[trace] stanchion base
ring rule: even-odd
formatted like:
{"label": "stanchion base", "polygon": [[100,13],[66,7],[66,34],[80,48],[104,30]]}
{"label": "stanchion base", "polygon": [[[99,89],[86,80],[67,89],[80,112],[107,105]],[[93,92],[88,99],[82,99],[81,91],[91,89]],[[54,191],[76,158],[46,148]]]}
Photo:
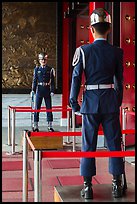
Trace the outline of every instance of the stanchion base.
{"label": "stanchion base", "polygon": [[23,151],[19,151],[21,152],[13,152],[15,153],[10,152],[6,152],[6,155],[18,155],[23,153]]}
{"label": "stanchion base", "polygon": [[[3,144],[3,146],[12,146],[12,144]],[[15,144],[16,147],[18,144]]]}
{"label": "stanchion base", "polygon": [[131,165],[135,165],[135,161],[133,161],[132,160]]}
{"label": "stanchion base", "polygon": [[3,146],[12,146],[12,144],[3,144]]}
{"label": "stanchion base", "polygon": [[128,184],[128,188],[126,194],[121,198],[113,198],[112,193],[112,185],[110,184],[96,184],[94,185],[93,186],[93,199],[85,199],[80,196],[80,192],[83,187],[84,186],[58,186],[54,187],[54,202],[91,202],[135,202],[135,186],[132,184]]}
{"label": "stanchion base", "polygon": [[72,142],[64,142],[62,143],[68,145],[74,143]]}

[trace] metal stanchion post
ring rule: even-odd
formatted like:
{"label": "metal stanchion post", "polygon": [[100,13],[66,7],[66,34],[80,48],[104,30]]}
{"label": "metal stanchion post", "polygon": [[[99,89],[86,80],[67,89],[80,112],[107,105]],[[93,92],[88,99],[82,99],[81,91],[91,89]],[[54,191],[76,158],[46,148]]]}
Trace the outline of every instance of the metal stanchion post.
{"label": "metal stanchion post", "polygon": [[[70,130],[70,111],[67,111],[67,132],[71,131]],[[70,142],[70,137],[68,135],[67,137],[67,141],[64,143],[69,144],[73,142],[71,140]]]}
{"label": "metal stanchion post", "polygon": [[[70,130],[70,114],[68,110],[67,112],[67,132],[71,131]],[[70,138],[71,137],[67,136],[67,143],[70,143]]]}
{"label": "metal stanchion post", "polygon": [[41,186],[42,188],[41,183],[41,175],[42,177],[41,172],[41,152],[38,150],[34,150],[34,202],[41,202],[41,197],[42,191]]}
{"label": "metal stanchion post", "polygon": [[[125,157],[123,157],[124,169],[124,173],[122,175],[123,189],[123,193],[127,188],[126,173],[125,172]],[[126,128],[126,118],[127,120],[126,116],[127,116],[126,110],[124,107],[122,110],[122,129],[125,130]],[[125,139],[126,135],[127,134],[122,134],[122,150],[125,151],[126,151],[126,137]]]}
{"label": "metal stanchion post", "polygon": [[42,164],[41,151],[39,151],[39,202],[42,202]]}
{"label": "metal stanchion post", "polygon": [[[127,115],[124,107],[122,110],[122,129],[125,130],[126,128],[126,117]],[[125,152],[126,147],[125,149],[126,145],[126,141],[125,140],[126,134],[122,134],[123,140],[122,139],[123,143],[123,149]]]}
{"label": "metal stanchion post", "polygon": [[15,152],[15,109],[13,109],[12,112],[12,154],[16,153]]}
{"label": "metal stanchion post", "polygon": [[8,145],[11,146],[11,127],[10,114],[10,109],[8,105]]}
{"label": "metal stanchion post", "polygon": [[[73,110],[72,113],[72,131],[75,132],[75,114]],[[73,153],[75,151],[76,141],[76,136],[73,136]]]}
{"label": "metal stanchion post", "polygon": [[24,131],[23,138],[23,202],[28,202],[28,144],[26,136],[26,131]]}

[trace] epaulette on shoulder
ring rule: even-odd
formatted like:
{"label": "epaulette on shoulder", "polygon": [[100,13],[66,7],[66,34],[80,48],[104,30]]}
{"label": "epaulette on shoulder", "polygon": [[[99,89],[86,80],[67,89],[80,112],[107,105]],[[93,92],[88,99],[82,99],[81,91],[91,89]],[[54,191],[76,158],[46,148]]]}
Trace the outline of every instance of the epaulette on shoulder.
{"label": "epaulette on shoulder", "polygon": [[55,77],[55,70],[52,66],[51,71],[52,72],[54,77]]}
{"label": "epaulette on shoulder", "polygon": [[79,48],[76,48],[73,58],[72,65],[73,66],[77,65],[77,64],[79,61],[80,57],[80,53],[81,47],[77,47]]}
{"label": "epaulette on shoulder", "polygon": [[84,68],[85,70],[85,55],[83,50],[81,46],[77,48],[74,55],[73,59],[72,66],[76,66],[78,63],[80,59],[80,55],[82,54],[83,70]]}

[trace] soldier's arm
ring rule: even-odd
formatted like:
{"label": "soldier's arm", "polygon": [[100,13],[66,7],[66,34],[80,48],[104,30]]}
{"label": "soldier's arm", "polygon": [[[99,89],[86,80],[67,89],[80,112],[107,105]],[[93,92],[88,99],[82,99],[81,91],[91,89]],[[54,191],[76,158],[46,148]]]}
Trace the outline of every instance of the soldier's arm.
{"label": "soldier's arm", "polygon": [[74,112],[76,112],[80,110],[80,105],[79,105],[77,100],[78,98],[79,93],[81,85],[82,76],[83,70],[83,66],[82,55],[80,49],[81,48],[77,48],[73,58],[73,62],[72,64],[74,67],[72,75],[72,79],[70,92],[70,96],[69,101],[72,108]]}
{"label": "soldier's arm", "polygon": [[51,82],[51,93],[54,93],[55,91],[55,71],[53,67],[51,70],[51,76],[50,74]]}
{"label": "soldier's arm", "polygon": [[33,90],[36,94],[37,82],[37,68],[35,66],[33,75],[32,88],[32,92]]}

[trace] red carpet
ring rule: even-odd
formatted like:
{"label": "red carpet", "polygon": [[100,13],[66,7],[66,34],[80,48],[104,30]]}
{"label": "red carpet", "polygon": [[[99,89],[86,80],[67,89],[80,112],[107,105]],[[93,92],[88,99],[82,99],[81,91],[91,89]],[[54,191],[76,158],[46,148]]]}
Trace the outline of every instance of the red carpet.
{"label": "red carpet", "polygon": [[54,169],[62,169],[75,168],[79,168],[80,164],[80,163],[78,159],[57,159],[55,160],[48,160],[48,162],[51,168]]}
{"label": "red carpet", "polygon": [[[2,171],[13,171],[22,170],[23,168],[23,161],[3,161],[2,164]],[[28,168],[30,171],[31,167],[30,169],[30,165],[28,162]]]}
{"label": "red carpet", "polygon": [[[2,178],[2,191],[5,192],[15,192],[15,191],[17,192],[22,191],[23,186],[22,183],[23,182],[22,178]],[[28,190],[30,191],[34,190],[33,185],[32,179],[30,177],[28,180]]]}
{"label": "red carpet", "polygon": [[46,176],[45,182],[44,185],[47,185],[48,183],[48,186],[58,186],[59,185],[59,181],[58,181],[57,177],[50,177]]}
{"label": "red carpet", "polygon": [[[83,177],[78,175],[79,176],[58,176],[58,179],[60,183],[62,186],[69,185],[83,185]],[[92,182],[92,184],[97,184],[98,183],[93,177]]]}

